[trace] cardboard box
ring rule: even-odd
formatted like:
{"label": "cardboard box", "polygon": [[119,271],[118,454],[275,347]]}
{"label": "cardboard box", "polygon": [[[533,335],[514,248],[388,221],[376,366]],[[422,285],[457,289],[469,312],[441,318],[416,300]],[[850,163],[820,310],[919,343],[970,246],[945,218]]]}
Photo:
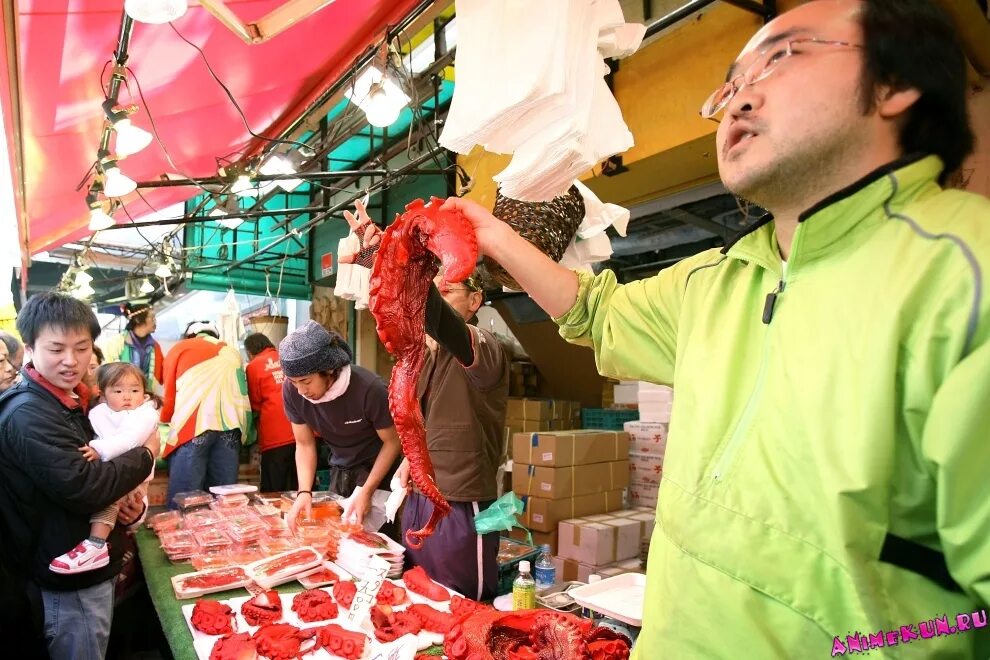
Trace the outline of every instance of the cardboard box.
{"label": "cardboard box", "polygon": [[637,521],[641,526],[641,538],[647,538],[652,536],[653,531],[655,524],[655,508],[651,509],[647,507],[638,507],[634,509],[623,509],[610,512],[609,515],[613,517],[619,517]]}
{"label": "cardboard box", "polygon": [[628,457],[629,437],[625,432],[613,431],[559,431],[553,432],[527,434],[523,433],[514,435],[512,455],[515,462],[530,465],[560,467],[574,465],[582,465],[624,460]]}
{"label": "cardboard box", "polygon": [[559,399],[509,398],[507,402],[506,419],[525,420],[573,420],[574,401]]}
{"label": "cardboard box", "polygon": [[636,558],[621,561],[606,567],[598,567],[597,574],[605,578],[628,573],[636,573],[645,574],[645,570],[641,563],[641,559]]}
{"label": "cardboard box", "polygon": [[[545,544],[550,545],[552,554],[556,554],[558,546],[558,533],[555,528],[552,532],[543,532],[531,531],[532,544],[538,547]],[[513,527],[509,533],[509,537],[522,542],[529,543],[526,531],[518,527]]]}
{"label": "cardboard box", "polygon": [[511,433],[509,437],[513,437],[517,433],[525,433],[548,432],[551,430],[551,426],[552,420],[533,420],[511,419],[506,418],[506,427]]}
{"label": "cardboard box", "polygon": [[662,478],[663,456],[659,456],[655,454],[650,454],[630,453],[628,457],[630,466],[630,483],[647,484],[659,485]]}
{"label": "cardboard box", "polygon": [[638,386],[635,384],[619,384],[614,386],[613,391],[613,403],[618,404],[638,404]]}
{"label": "cardboard box", "polygon": [[626,518],[611,516],[599,516],[593,521],[581,518],[562,521],[559,525],[559,543],[558,552],[561,557],[596,566],[611,564],[617,561],[639,556],[641,537],[641,522]]}
{"label": "cardboard box", "polygon": [[624,422],[624,431],[630,436],[630,452],[642,454],[651,454],[663,456],[666,448],[669,424],[660,422],[639,421]]}
{"label": "cardboard box", "polygon": [[629,483],[629,461],[618,461],[563,467],[548,467],[528,465],[514,462],[513,469],[512,490],[519,495],[526,495],[549,499],[558,499],[625,488]]}
{"label": "cardboard box", "polygon": [[650,484],[630,484],[627,489],[627,494],[629,499],[630,505],[638,507],[648,507],[655,510],[658,502],[658,486]]}
{"label": "cardboard box", "polygon": [[582,495],[571,498],[552,499],[524,496],[522,498],[525,505],[525,512],[519,516],[520,523],[532,530],[543,532],[555,532],[560,521],[573,518],[619,510],[623,506],[622,489],[602,493]]}

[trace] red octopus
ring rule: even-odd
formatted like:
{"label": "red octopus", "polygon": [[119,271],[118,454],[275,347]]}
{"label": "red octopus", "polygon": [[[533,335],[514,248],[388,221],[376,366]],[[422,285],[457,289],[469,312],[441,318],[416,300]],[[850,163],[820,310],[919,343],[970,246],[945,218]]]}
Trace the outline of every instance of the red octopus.
{"label": "red octopus", "polygon": [[477,658],[493,658],[500,660],[628,660],[631,643],[629,639],[607,628],[593,628],[592,622],[572,615],[544,610],[530,610],[515,612],[501,612],[491,609],[477,611],[452,627],[445,637],[444,650],[449,660],[473,660]]}
{"label": "red octopus", "polygon": [[376,597],[376,602],[384,605],[395,606],[403,604],[407,600],[406,590],[394,584],[388,580],[384,580],[380,589]]}
{"label": "red octopus", "polygon": [[243,603],[241,607],[241,613],[247,623],[252,626],[256,626],[273,623],[282,618],[282,603],[279,594],[273,590],[260,594]]}
{"label": "red octopus", "polygon": [[371,608],[370,617],[373,626],[376,639],[380,642],[387,643],[393,641],[406,634],[417,634],[422,628],[421,618],[408,611],[394,612],[389,606],[376,605]]}
{"label": "red octopus", "polygon": [[[317,649],[318,641],[314,639],[316,633],[313,629],[302,630],[286,623],[262,625],[252,638],[258,654],[273,660],[293,660]],[[307,642],[311,643],[304,647]]]}
{"label": "red octopus", "polygon": [[351,581],[346,581],[340,580],[333,587],[333,596],[339,605],[345,609],[349,609],[357,590],[355,582]]}
{"label": "red octopus", "polygon": [[456,594],[451,596],[451,602],[450,609],[455,619],[463,618],[479,610],[491,609],[489,606],[474,600],[466,598]]}
{"label": "red octopus", "polygon": [[396,358],[389,387],[390,410],[401,441],[403,453],[409,461],[411,479],[421,493],[433,503],[433,511],[427,524],[419,531],[407,530],[406,541],[413,550],[422,547],[423,540],[432,534],[440,520],[450,511],[450,505],[436,486],[434,469],[427,447],[423,415],[416,393],[417,383],[425,358],[425,311],[428,292],[439,265],[443,266],[445,282],[459,282],[470,276],[476,265],[478,253],[477,241],[472,224],[457,211],[440,211],[441,200],[432,197],[429,207],[421,200],[415,200],[406,206],[406,212],[398,217],[384,232],[371,274],[369,308],[376,320],[378,335],[388,351]]}
{"label": "red octopus", "polygon": [[450,600],[451,596],[447,589],[432,580],[423,567],[417,566],[403,573],[403,581],[407,589],[427,598],[434,601],[443,602]]}
{"label": "red octopus", "polygon": [[257,653],[253,639],[249,633],[237,633],[233,634],[229,634],[217,640],[210,653],[209,660],[255,660],[257,657]]}
{"label": "red octopus", "polygon": [[406,611],[417,617],[421,621],[422,628],[430,632],[445,634],[449,632],[455,620],[449,613],[442,612],[424,604],[413,604]]}
{"label": "red octopus", "polygon": [[347,630],[335,624],[329,624],[311,630],[315,631],[318,646],[329,651],[332,655],[342,657],[348,660],[358,660],[363,655],[367,638],[364,634]]}
{"label": "red octopus", "polygon": [[333,619],[338,616],[338,608],[328,592],[318,589],[302,591],[293,598],[292,609],[298,616],[301,621],[309,623]]}
{"label": "red octopus", "polygon": [[232,622],[234,614],[232,609],[224,603],[211,600],[196,600],[191,617],[191,624],[198,630],[208,635],[225,635],[233,632]]}

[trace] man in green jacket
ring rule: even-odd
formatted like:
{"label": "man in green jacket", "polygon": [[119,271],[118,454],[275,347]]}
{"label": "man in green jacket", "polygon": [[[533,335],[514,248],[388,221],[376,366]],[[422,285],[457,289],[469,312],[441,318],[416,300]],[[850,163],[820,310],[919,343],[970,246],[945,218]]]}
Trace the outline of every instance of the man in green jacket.
{"label": "man in green jacket", "polygon": [[758,32],[730,68],[726,83],[703,105],[702,115],[722,118],[716,135],[720,175],[727,189],[773,213],[724,250],[699,253],[650,279],[619,285],[613,273],[577,274],[554,263],[479,206],[460,199],[446,202],[472,219],[482,251],[497,260],[558,323],[564,339],[592,347],[603,375],[672,384],[677,392],[649,560],[643,628],[635,650],[637,658],[814,658],[870,652],[876,658],[987,658],[990,653],[990,476],[990,200],[940,186],[973,147],[965,106],[965,61],[947,18],[923,0],[818,0],[781,15]]}

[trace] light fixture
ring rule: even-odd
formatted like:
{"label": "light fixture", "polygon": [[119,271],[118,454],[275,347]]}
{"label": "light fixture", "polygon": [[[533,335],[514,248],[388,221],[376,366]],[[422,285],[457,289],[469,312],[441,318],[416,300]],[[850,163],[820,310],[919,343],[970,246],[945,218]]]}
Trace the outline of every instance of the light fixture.
{"label": "light fixture", "polygon": [[90,231],[95,232],[107,229],[116,225],[115,220],[100,207],[91,209],[88,227]]}
{"label": "light fixture", "polygon": [[136,189],[137,185],[133,180],[122,174],[115,159],[109,159],[103,161],[101,165],[104,177],[103,187],[106,197],[121,197],[130,193]]}
{"label": "light fixture", "polygon": [[[284,175],[295,174],[298,170],[299,166],[295,164],[287,157],[280,154],[273,154],[259,169],[259,173],[266,175]],[[287,192],[291,192],[304,182],[300,179],[294,179],[280,179],[272,182]]]}
{"label": "light fixture", "polygon": [[167,263],[163,263],[158,266],[154,272],[155,276],[161,279],[167,279],[172,277],[172,272],[170,268]]}
{"label": "light fixture", "polygon": [[81,299],[90,297],[96,293],[95,289],[86,283],[76,287],[72,292],[72,296],[78,299]]}
{"label": "light fixture", "polygon": [[369,123],[373,126],[383,128],[390,126],[397,120],[401,111],[405,104],[399,104],[397,100],[390,97],[384,86],[384,80],[373,85],[369,92],[364,110]]}
{"label": "light fixture", "polygon": [[77,287],[81,287],[88,284],[93,281],[93,277],[84,270],[78,270],[75,274],[74,282]]}
{"label": "light fixture", "polygon": [[164,24],[179,18],[185,14],[188,8],[188,0],[125,0],[124,5],[125,13],[136,21],[151,24]]}
{"label": "light fixture", "polygon": [[374,65],[370,65],[356,78],[352,86],[345,90],[345,96],[364,111],[370,124],[377,127],[387,127],[397,120],[401,111],[410,102],[409,98],[391,76],[384,72],[384,69]]}
{"label": "light fixture", "polygon": [[253,184],[249,176],[245,174],[242,174],[237,176],[237,177],[233,184],[231,185],[230,192],[236,195],[245,196],[251,196],[253,188]]}
{"label": "light fixture", "polygon": [[156,289],[156,287],[150,283],[150,281],[146,278],[144,278],[140,286],[139,291],[144,294],[149,294],[153,293]]}
{"label": "light fixture", "polygon": [[[134,125],[129,116],[138,111],[138,106],[134,105],[124,106],[118,106],[113,99],[108,99],[101,104],[107,118],[110,122],[116,134],[115,152],[118,157],[125,157],[141,151],[151,143],[152,137],[151,133]],[[116,66],[113,75],[124,81],[124,75]]]}

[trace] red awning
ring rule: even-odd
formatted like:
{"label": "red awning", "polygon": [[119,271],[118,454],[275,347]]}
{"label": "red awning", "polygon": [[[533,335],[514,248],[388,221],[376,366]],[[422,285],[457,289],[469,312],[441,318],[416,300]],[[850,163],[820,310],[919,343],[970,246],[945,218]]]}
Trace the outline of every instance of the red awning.
{"label": "red awning", "polygon": [[[88,211],[85,202],[86,189],[75,189],[95,159],[103,123],[101,73],[107,82],[110,68],[103,69],[116,47],[123,3],[119,0],[20,0],[17,39],[21,143],[14,141],[13,127],[7,126],[9,145],[22,151],[24,203],[28,226],[27,246],[32,254],[87,235]],[[213,69],[230,89],[255,132],[273,136],[295,118],[331,83],[341,77],[365,48],[380,39],[386,26],[398,23],[420,0],[338,0],[263,44],[247,45],[204,9],[195,5],[174,24],[184,36],[204,50]],[[181,172],[197,177],[216,174],[216,157],[260,145],[250,137],[232,104],[211,76],[196,49],[183,42],[168,25],[135,24],[127,63],[143,89],[147,105],[141,102],[134,81],[121,90],[120,103],[137,103],[142,108],[131,120],[150,132],[149,109],[165,145]],[[133,180],[151,180],[173,170],[156,141],[141,152],[120,161],[121,171]],[[244,23],[255,21],[283,4],[285,0],[229,1],[225,3]],[[196,188],[170,188],[142,191],[149,202],[159,208],[196,194]],[[124,200],[133,216],[145,215],[150,209],[133,193]],[[115,217],[119,223],[127,218],[119,210]],[[1,52],[3,71],[7,70],[6,55]]]}

